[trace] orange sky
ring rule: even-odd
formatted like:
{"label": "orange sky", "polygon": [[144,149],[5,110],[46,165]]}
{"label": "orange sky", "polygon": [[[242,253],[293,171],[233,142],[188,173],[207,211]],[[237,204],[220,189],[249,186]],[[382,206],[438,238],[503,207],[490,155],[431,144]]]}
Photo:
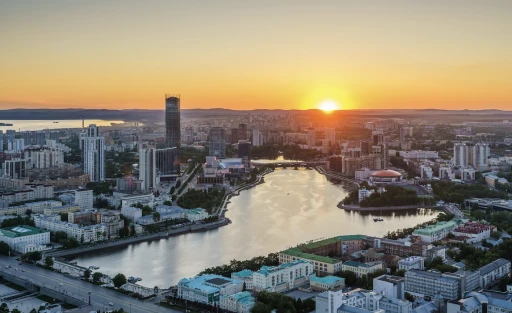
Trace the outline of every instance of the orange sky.
{"label": "orange sky", "polygon": [[512,109],[512,17],[512,1],[473,1],[469,0],[435,1],[285,1],[237,1],[233,0],[201,1],[86,1],[49,0],[45,1],[5,1],[0,4],[0,20],[2,56],[0,60],[0,108],[34,107],[57,108],[79,107],[90,108],[136,108],[163,109],[165,93],[181,93],[183,108],[214,108],[250,109],[265,108],[300,109],[316,108],[323,100],[334,100],[344,109],[434,108],[447,109]]}

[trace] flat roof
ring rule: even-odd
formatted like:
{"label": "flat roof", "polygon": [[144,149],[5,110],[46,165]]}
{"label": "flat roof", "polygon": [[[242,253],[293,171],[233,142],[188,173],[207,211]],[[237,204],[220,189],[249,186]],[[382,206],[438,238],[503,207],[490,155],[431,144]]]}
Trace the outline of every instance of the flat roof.
{"label": "flat roof", "polygon": [[17,226],[9,227],[0,229],[0,231],[1,235],[13,238],[16,237],[20,237],[50,232],[36,227],[25,225],[19,225]]}

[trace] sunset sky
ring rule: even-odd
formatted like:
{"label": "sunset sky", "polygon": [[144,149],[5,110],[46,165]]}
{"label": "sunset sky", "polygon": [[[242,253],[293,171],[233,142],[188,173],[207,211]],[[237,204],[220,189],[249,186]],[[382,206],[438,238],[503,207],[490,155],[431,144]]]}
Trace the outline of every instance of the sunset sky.
{"label": "sunset sky", "polygon": [[89,0],[85,1],[55,0],[20,1],[0,0],[0,108],[69,108],[73,107],[118,109],[129,108],[163,109],[165,93],[180,93],[182,98],[182,108],[208,108],[255,109],[262,108],[301,109],[316,108],[324,100],[334,101],[342,109],[436,108],[443,109],[512,109],[512,1],[445,1],[384,1],[238,0],[128,1]]}

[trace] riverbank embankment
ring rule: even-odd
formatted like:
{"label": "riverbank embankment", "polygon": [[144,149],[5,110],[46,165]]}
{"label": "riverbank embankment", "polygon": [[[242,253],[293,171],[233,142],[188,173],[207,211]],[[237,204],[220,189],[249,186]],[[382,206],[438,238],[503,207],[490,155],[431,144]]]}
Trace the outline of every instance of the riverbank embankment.
{"label": "riverbank embankment", "polygon": [[187,225],[187,226],[169,230],[168,231],[151,234],[135,236],[111,241],[99,242],[89,245],[81,246],[76,248],[63,250],[58,250],[45,253],[45,256],[62,257],[81,254],[93,251],[96,251],[109,248],[120,247],[126,246],[131,244],[155,240],[158,240],[186,233],[206,231],[227,225],[232,222],[227,218],[223,218],[220,220],[212,223],[196,224]]}

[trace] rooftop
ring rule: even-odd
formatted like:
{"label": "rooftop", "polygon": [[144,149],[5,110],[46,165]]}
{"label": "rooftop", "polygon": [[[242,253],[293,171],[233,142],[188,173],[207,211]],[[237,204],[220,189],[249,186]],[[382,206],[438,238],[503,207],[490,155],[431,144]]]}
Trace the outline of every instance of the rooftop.
{"label": "rooftop", "polygon": [[510,267],[510,261],[506,260],[507,259],[500,258],[480,268],[479,271],[480,275],[484,275],[489,273],[498,268],[507,264],[508,263]]}
{"label": "rooftop", "polygon": [[284,269],[290,267],[300,264],[305,263],[310,263],[310,262],[302,260],[294,260],[294,261],[287,263],[280,264],[279,266],[262,266],[261,269],[256,272],[256,273],[261,274],[265,276],[267,276],[270,274]]}
{"label": "rooftop", "polygon": [[1,235],[13,238],[39,234],[43,233],[47,233],[48,231],[39,228],[26,225],[18,225],[20,226],[16,226],[4,228],[0,229],[0,233]]}
{"label": "rooftop", "polygon": [[334,276],[316,277],[318,276],[314,275],[310,277],[310,281],[312,281],[326,284],[331,285],[337,283],[338,281],[342,281],[344,284],[344,278]]}
{"label": "rooftop", "polygon": [[242,277],[247,278],[252,277],[254,272],[253,271],[248,269],[244,269],[244,270],[237,272],[232,273],[231,275],[237,277]]}
{"label": "rooftop", "polygon": [[439,222],[433,225],[426,226],[425,228],[417,229],[412,233],[415,235],[431,235],[436,232],[443,231],[449,228],[453,228],[457,226],[457,222],[453,221],[441,222]]}
{"label": "rooftop", "polygon": [[346,261],[348,262],[344,262],[343,265],[357,267],[364,267],[368,268],[373,266],[377,264],[367,263],[365,263],[353,261]]}

